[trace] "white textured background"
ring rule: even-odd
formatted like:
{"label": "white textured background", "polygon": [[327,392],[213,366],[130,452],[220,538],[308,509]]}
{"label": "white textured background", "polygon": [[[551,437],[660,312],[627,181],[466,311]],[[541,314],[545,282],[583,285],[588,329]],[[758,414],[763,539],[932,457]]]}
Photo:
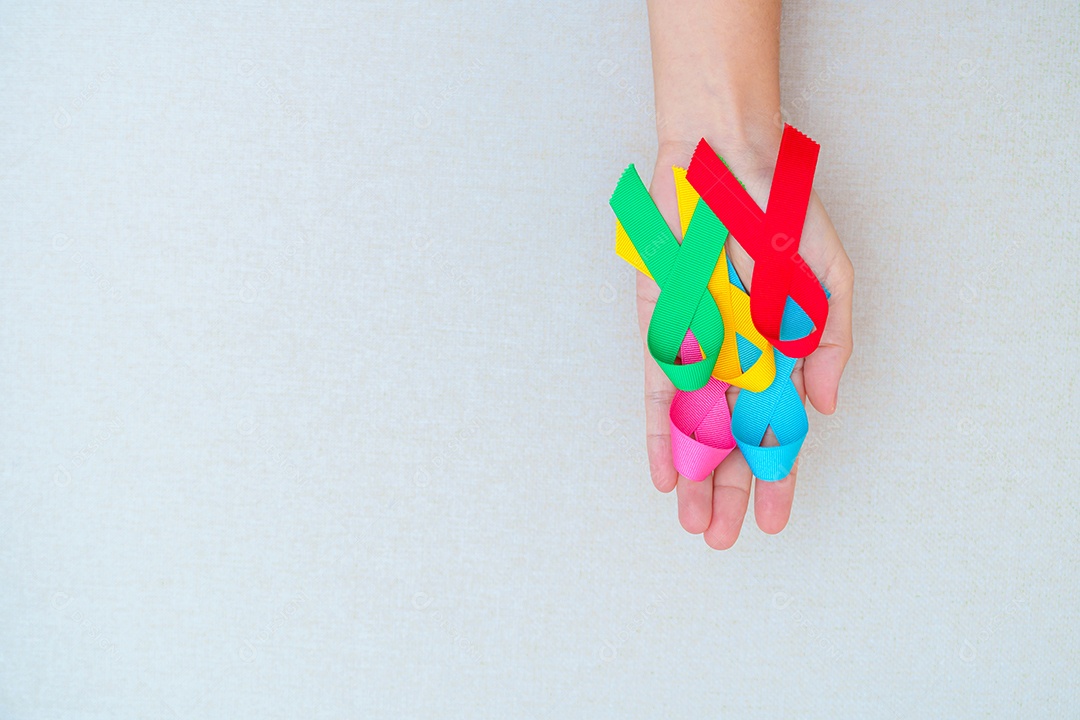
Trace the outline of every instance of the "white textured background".
{"label": "white textured background", "polygon": [[1074,2],[788,2],[783,25],[783,100],[788,118],[824,145],[817,184],[857,268],[856,346],[835,419],[812,417],[791,524],[780,537],[765,537],[749,520],[735,549],[719,555],[678,527],[674,498],[653,491],[644,457],[640,346],[632,311],[632,276],[614,253],[608,195],[626,162],[650,168],[655,144],[646,17],[642,3],[339,3],[314,1],[217,9],[217,3],[2,3],[0,34],[0,718],[796,717],[1078,717],[1078,411],[1078,44],[1080,12]]}

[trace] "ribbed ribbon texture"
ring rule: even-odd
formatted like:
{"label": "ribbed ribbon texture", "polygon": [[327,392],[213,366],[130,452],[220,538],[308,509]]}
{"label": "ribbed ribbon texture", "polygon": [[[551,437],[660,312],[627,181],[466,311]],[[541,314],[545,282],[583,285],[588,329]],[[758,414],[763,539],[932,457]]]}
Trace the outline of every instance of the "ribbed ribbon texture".
{"label": "ribbed ribbon texture", "polygon": [[[669,413],[673,463],[680,474],[696,481],[705,480],[737,445],[757,478],[771,482],[789,475],[808,431],[806,410],[790,378],[797,357],[804,357],[817,347],[828,314],[827,293],[797,253],[818,153],[818,144],[786,125],[766,213],[762,211],[703,139],[687,171],[673,167],[683,241],[677,241],[632,165],[623,173],[610,202],[617,217],[616,250],[626,261],[656,281],[661,290],[648,331],[649,352],[677,388]],[[725,251],[728,229],[755,261],[752,296],[748,294]],[[731,385],[741,388],[732,412],[725,393]],[[761,447],[764,435],[771,426],[779,446]]]}
{"label": "ribbed ribbon texture", "polygon": [[[755,262],[752,279],[751,310],[754,324],[770,344],[790,357],[803,358],[817,349],[827,319],[828,304],[821,285],[798,253],[801,235],[810,198],[819,145],[789,125],[785,125],[766,210],[761,209],[704,139],[698,144],[686,177],[704,201],[720,219]],[[811,328],[802,336],[791,337],[782,332],[782,323],[789,296],[813,322]]]}

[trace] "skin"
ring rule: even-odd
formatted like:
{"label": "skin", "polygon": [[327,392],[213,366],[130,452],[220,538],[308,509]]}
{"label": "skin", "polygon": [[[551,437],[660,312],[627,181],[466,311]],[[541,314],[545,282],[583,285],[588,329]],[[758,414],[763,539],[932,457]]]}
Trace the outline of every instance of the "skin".
{"label": "skin", "polygon": [[[648,2],[657,115],[658,151],[650,193],[677,238],[681,238],[672,166],[687,167],[698,141],[704,137],[727,162],[761,208],[765,208],[783,126],[780,119],[779,52],[780,1],[774,0],[652,0]],[[753,486],[755,519],[762,531],[775,535],[786,526],[792,509],[798,464],[786,479],[776,482],[756,481],[739,450],[732,451],[709,479],[697,483],[679,475],[673,466],[668,415],[675,389],[645,348],[645,394],[648,453],[653,484],[662,492],[677,491],[679,521],[687,532],[702,535],[706,543],[717,550],[731,548],[740,534]],[[836,410],[839,382],[852,350],[851,314],[854,278],[852,265],[816,192],[811,198],[799,252],[830,292],[829,315],[818,350],[797,362],[791,377],[797,390],[819,413],[830,414]],[[637,308],[643,341],[659,292],[656,283],[640,273],[637,279]],[[734,239],[727,246],[733,263],[750,292],[753,262]],[[729,389],[728,404],[735,405],[739,390]],[[764,444],[777,444],[770,429]]]}

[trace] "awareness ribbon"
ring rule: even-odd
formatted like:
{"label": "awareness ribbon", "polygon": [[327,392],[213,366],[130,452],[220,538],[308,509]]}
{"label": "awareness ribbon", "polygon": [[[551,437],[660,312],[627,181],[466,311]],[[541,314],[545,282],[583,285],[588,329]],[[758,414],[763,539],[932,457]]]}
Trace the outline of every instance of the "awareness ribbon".
{"label": "awareness ribbon", "polygon": [[[772,384],[762,392],[741,391],[736,401],[731,420],[732,433],[754,476],[763,481],[782,480],[790,474],[808,431],[808,421],[804,404],[790,378],[796,361],[773,347],[771,353],[775,356],[776,374]],[[790,302],[784,314],[780,332],[786,336],[801,337],[812,330],[814,321],[799,307]],[[760,444],[769,426],[773,431],[780,446],[762,447]],[[743,289],[742,284],[732,267],[732,283]]]}
{"label": "awareness ribbon", "polygon": [[[713,213],[694,213],[681,243],[675,238],[634,168],[631,164],[623,173],[610,200],[610,204],[624,233],[629,239],[645,269],[661,289],[648,329],[647,344],[651,355],[678,390],[694,391],[706,385],[712,373],[724,336],[723,321],[719,310],[708,290],[708,284],[724,247],[728,232]],[[680,358],[683,340],[691,330],[702,351],[698,359]]]}
{"label": "awareness ribbon", "polygon": [[[755,262],[752,278],[753,291],[750,306],[753,323],[771,345],[788,357],[799,358],[807,356],[817,348],[828,316],[828,301],[821,285],[798,253],[799,244],[812,189],[812,183],[820,146],[791,126],[785,124],[766,211],[761,209],[704,139],[699,143],[687,172],[689,182]],[[783,320],[789,297],[799,306],[810,322],[784,325]],[[788,332],[804,332],[793,337]]]}

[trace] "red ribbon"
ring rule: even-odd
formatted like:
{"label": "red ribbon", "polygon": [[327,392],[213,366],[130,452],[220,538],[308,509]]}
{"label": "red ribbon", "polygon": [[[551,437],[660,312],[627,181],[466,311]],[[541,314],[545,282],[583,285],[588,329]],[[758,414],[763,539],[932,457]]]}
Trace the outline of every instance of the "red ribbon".
{"label": "red ribbon", "polygon": [[[762,210],[703,138],[698,145],[686,176],[692,186],[755,262],[750,295],[751,316],[758,331],[778,350],[789,357],[800,358],[809,355],[818,347],[828,314],[828,303],[823,287],[798,252],[799,244],[812,189],[813,178],[820,146],[791,126],[785,124],[766,210]],[[790,296],[814,323],[814,330],[804,337],[792,340],[780,340],[780,331],[786,300]]]}

